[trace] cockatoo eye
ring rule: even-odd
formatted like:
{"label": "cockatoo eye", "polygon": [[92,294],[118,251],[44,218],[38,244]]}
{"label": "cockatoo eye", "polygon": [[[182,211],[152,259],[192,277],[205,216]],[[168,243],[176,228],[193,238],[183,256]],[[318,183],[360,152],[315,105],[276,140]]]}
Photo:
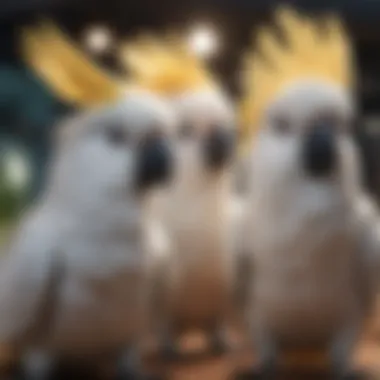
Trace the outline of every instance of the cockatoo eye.
{"label": "cockatoo eye", "polygon": [[291,130],[291,124],[289,120],[284,116],[279,116],[273,119],[273,127],[275,130],[277,132],[281,134],[288,134]]}
{"label": "cockatoo eye", "polygon": [[164,138],[165,137],[165,133],[159,128],[151,128],[151,129],[142,135],[140,141],[141,144],[144,144],[148,142],[156,140],[160,138]]}
{"label": "cockatoo eye", "polygon": [[348,115],[344,121],[345,128],[347,132],[353,132],[357,130],[361,124],[361,121],[359,117],[349,116]]}
{"label": "cockatoo eye", "polygon": [[185,139],[187,139],[193,136],[194,132],[194,129],[192,125],[188,123],[184,123],[179,129],[179,137]]}
{"label": "cockatoo eye", "polygon": [[337,132],[342,132],[345,128],[345,121],[338,115],[333,112],[324,112],[326,113],[321,113],[316,116],[311,122],[311,126],[318,124],[319,125],[324,125],[329,128],[332,132],[336,133]]}
{"label": "cockatoo eye", "polygon": [[108,126],[106,130],[105,131],[108,142],[115,146],[118,145],[124,145],[129,139],[128,133],[122,125],[118,125],[116,124],[114,125]]}

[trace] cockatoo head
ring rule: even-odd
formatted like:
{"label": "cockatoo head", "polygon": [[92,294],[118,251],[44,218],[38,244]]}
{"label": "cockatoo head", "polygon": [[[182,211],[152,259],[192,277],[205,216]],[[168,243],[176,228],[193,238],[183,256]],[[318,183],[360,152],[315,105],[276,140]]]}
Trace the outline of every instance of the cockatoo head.
{"label": "cockatoo head", "polygon": [[235,122],[231,105],[227,99],[220,92],[209,90],[195,90],[180,95],[173,100],[180,121],[177,133],[177,154],[180,173],[192,172],[202,181],[209,178],[215,178],[215,175],[219,175],[228,170],[232,161],[234,149],[234,137]]}
{"label": "cockatoo head", "polygon": [[265,112],[262,121],[262,127],[257,139],[258,152],[268,169],[268,173],[275,172],[279,177],[292,178],[299,176],[308,180],[337,181],[354,169],[352,164],[355,156],[352,134],[353,128],[354,106],[346,91],[337,86],[319,81],[305,80],[293,84],[281,91]]}
{"label": "cockatoo head", "polygon": [[352,74],[350,48],[345,35],[338,21],[334,19],[327,20],[324,30],[319,29],[316,23],[287,9],[280,9],[278,21],[285,35],[288,46],[281,44],[272,31],[263,30],[258,35],[262,56],[252,55],[249,64],[246,80],[251,89],[245,99],[245,114],[251,116],[250,123],[251,129],[258,128],[253,144],[252,163],[256,168],[257,181],[275,178],[274,186],[284,185],[286,181],[296,184],[300,181],[308,181],[347,185],[357,179],[358,167],[353,138],[353,121],[356,112],[354,100],[351,95]]}
{"label": "cockatoo head", "polygon": [[159,186],[167,184],[170,180],[173,162],[173,156],[170,145],[172,140],[170,136],[174,127],[175,119],[171,107],[164,101],[150,93],[139,92],[127,94],[124,98],[113,105],[102,107],[74,118],[62,127],[58,144],[56,160],[52,167],[52,180],[53,192],[85,204],[91,200],[96,203],[102,200],[122,199],[146,194],[146,192]]}
{"label": "cockatoo head", "polygon": [[169,147],[173,134],[176,119],[172,106],[165,98],[154,92],[111,75],[94,63],[53,23],[45,21],[35,28],[24,30],[21,41],[21,49],[26,62],[50,87],[62,99],[83,109],[79,115],[64,123],[60,129],[56,160],[52,167],[51,185],[54,189],[53,193],[66,198],[78,199],[80,204],[96,203],[108,197],[118,197],[118,199],[135,194],[142,194],[169,179],[173,163]]}
{"label": "cockatoo head", "polygon": [[160,40],[153,38],[143,38],[134,44],[126,45],[122,52],[122,57],[125,64],[133,73],[142,87],[147,87],[161,94],[170,100],[178,117],[178,128],[176,132],[177,172],[177,179],[193,184],[206,181],[226,172],[231,162],[234,151],[235,123],[232,103],[225,93],[219,87],[201,62],[189,52],[182,42],[175,39]]}

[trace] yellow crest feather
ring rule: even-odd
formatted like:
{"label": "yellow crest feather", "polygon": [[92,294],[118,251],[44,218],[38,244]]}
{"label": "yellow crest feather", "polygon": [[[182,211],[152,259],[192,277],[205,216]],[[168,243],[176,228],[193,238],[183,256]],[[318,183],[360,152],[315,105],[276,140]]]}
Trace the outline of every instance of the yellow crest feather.
{"label": "yellow crest feather", "polygon": [[52,89],[58,97],[65,101],[81,107],[90,107],[113,101],[119,97],[122,90],[121,82],[113,78],[105,72],[93,62],[78,48],[51,22],[45,21],[36,28],[28,28],[23,30],[21,37],[21,52],[25,61]]}
{"label": "yellow crest feather", "polygon": [[131,43],[127,43],[122,46],[120,50],[120,59],[125,68],[130,72],[132,76],[141,86],[166,95],[171,95],[188,90],[206,87],[215,85],[210,74],[204,65],[195,55],[191,54],[183,43],[179,38],[173,36],[160,39],[149,36],[142,36]]}
{"label": "yellow crest feather", "polygon": [[333,17],[325,19],[325,31],[320,29],[317,21],[301,15],[291,9],[282,7],[277,11],[276,18],[277,24],[284,37],[284,44],[277,37],[274,30],[267,27],[260,30],[257,35],[257,43],[258,47],[255,51],[248,54],[244,63],[242,75],[243,89],[243,99],[240,105],[240,123],[242,130],[242,135],[249,141],[254,129],[258,127],[259,121],[263,111],[281,89],[291,82],[302,79],[313,78],[331,82],[350,90],[354,83],[351,48],[349,40],[339,20]]}

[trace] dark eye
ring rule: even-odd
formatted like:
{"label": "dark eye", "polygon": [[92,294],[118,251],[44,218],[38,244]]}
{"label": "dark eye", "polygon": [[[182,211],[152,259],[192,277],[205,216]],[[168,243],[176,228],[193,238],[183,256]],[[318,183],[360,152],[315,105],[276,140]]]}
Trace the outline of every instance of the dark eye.
{"label": "dark eye", "polygon": [[153,129],[143,135],[141,140],[140,143],[148,143],[152,141],[156,141],[164,136],[164,134],[160,129],[156,128],[152,128]]}
{"label": "dark eye", "polygon": [[192,125],[188,123],[186,123],[182,125],[179,130],[179,137],[182,138],[186,139],[191,137],[193,135],[194,129]]}
{"label": "dark eye", "polygon": [[125,144],[128,140],[128,134],[124,127],[120,125],[112,125],[107,127],[106,132],[105,130],[107,139],[111,144],[116,145],[121,145]]}
{"label": "dark eye", "polygon": [[280,117],[276,117],[273,122],[273,126],[276,132],[283,134],[286,134],[290,132],[291,130],[291,124],[289,120],[286,117],[282,116],[278,116]]}
{"label": "dark eye", "polygon": [[350,132],[353,132],[358,131],[359,126],[363,123],[362,122],[359,118],[358,116],[348,116],[344,121],[344,125],[346,126],[346,130]]}
{"label": "dark eye", "polygon": [[339,132],[343,131],[345,124],[345,122],[337,115],[331,112],[332,113],[328,113],[322,114],[317,116],[314,121],[314,125],[318,125],[322,126],[322,125],[329,129],[333,131]]}

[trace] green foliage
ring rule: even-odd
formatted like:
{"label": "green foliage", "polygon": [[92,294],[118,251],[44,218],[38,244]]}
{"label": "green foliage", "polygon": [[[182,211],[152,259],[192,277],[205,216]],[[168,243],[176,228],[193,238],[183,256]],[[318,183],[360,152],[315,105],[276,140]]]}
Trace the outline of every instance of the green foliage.
{"label": "green foliage", "polygon": [[12,191],[8,188],[0,188],[0,223],[7,223],[13,220],[18,216],[22,209],[25,205],[25,195]]}
{"label": "green foliage", "polygon": [[0,225],[4,223],[8,223],[16,218],[24,207],[26,206],[28,193],[28,187],[24,186],[21,188],[16,188],[13,186],[6,169],[5,160],[6,155],[0,153]]}

